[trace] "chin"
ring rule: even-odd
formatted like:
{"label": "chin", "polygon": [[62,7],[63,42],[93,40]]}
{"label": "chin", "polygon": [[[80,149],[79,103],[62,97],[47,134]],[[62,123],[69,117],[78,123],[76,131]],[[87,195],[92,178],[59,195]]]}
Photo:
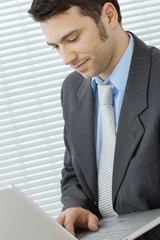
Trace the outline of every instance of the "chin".
{"label": "chin", "polygon": [[96,75],[93,74],[86,73],[80,72],[79,72],[84,78],[89,79],[90,79]]}

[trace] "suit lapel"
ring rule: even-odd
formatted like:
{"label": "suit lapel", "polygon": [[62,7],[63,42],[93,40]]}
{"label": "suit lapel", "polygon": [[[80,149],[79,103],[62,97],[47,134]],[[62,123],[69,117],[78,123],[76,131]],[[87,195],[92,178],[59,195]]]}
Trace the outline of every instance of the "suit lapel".
{"label": "suit lapel", "polygon": [[72,117],[73,121],[71,123],[71,127],[76,121],[76,126],[72,128],[77,130],[72,133],[73,139],[74,148],[78,154],[78,162],[83,174],[87,184],[92,194],[92,198],[97,200],[97,178],[96,157],[95,150],[94,131],[94,127],[93,94],[90,80],[86,79],[84,79],[77,93],[78,97],[78,102],[77,106],[72,113]]}
{"label": "suit lapel", "polygon": [[142,112],[147,108],[147,90],[149,74],[150,66],[150,58],[149,51],[146,45],[136,37],[133,34],[134,40],[134,50],[128,80],[123,102],[121,110],[118,129],[117,133],[115,155],[114,161],[113,180],[113,204],[115,203],[116,197],[119,189],[123,181],[128,166],[137,146],[139,143],[144,133],[144,129],[140,121],[139,117]]}

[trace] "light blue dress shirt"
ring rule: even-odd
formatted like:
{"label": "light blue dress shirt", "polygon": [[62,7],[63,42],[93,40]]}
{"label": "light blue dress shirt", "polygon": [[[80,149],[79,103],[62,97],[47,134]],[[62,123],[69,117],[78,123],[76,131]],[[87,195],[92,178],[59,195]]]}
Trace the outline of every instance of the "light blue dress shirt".
{"label": "light blue dress shirt", "polygon": [[114,91],[113,92],[113,107],[115,119],[115,125],[116,133],[117,133],[119,118],[123,99],[127,82],[132,57],[133,53],[134,45],[134,41],[133,37],[129,34],[130,38],[130,41],[127,49],[112,73],[108,79],[104,82],[97,76],[93,77],[91,82],[93,89],[94,103],[94,122],[95,138],[97,166],[98,168],[98,165],[100,154],[102,138],[102,131],[101,120],[98,97],[97,84],[108,84],[112,83],[115,87]]}

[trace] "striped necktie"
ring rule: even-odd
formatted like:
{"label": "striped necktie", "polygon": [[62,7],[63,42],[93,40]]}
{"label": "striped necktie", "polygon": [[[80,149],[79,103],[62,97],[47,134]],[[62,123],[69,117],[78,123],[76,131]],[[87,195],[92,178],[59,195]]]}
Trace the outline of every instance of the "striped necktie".
{"label": "striped necktie", "polygon": [[116,214],[113,209],[112,202],[112,181],[113,165],[114,159],[115,143],[116,139],[115,128],[114,114],[112,105],[113,95],[113,91],[114,87],[111,83],[110,85],[97,85],[98,89],[98,93],[99,99],[100,109],[102,125],[102,141],[100,157],[99,161],[98,174],[98,183],[99,205],[99,209],[103,217],[106,216],[111,216],[116,215]]}

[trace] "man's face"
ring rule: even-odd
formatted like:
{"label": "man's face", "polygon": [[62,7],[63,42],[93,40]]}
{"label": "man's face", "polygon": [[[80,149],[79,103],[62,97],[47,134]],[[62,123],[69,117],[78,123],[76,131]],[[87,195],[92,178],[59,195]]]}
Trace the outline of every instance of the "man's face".
{"label": "man's face", "polygon": [[108,76],[112,71],[115,66],[114,61],[115,49],[116,43],[112,35],[105,25],[101,21],[98,25],[91,17],[80,14],[79,7],[72,7],[64,13],[54,16],[48,20],[41,23],[41,27],[46,37],[47,43],[52,46],[56,48],[63,60],[65,65],[69,65],[86,78],[91,78],[98,75],[105,81],[108,77]]}

